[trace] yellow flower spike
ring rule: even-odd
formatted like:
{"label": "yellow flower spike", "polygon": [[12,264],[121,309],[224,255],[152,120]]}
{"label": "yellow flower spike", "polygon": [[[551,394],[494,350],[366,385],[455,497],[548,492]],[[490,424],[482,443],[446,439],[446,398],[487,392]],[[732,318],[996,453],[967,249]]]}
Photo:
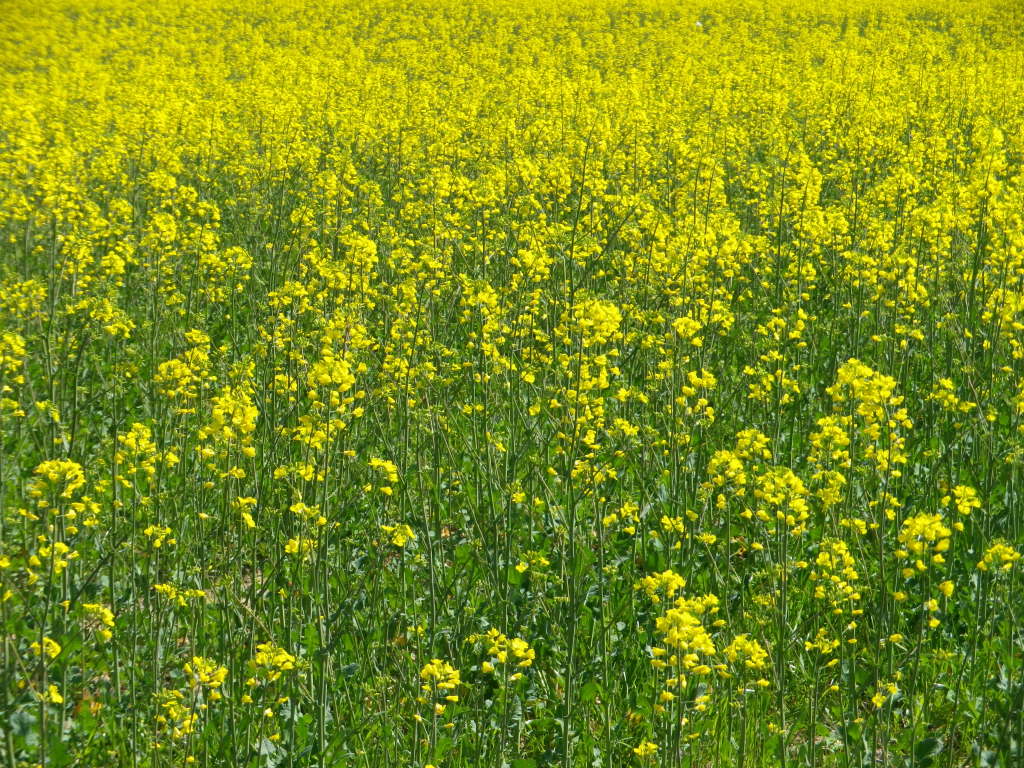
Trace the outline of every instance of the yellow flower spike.
{"label": "yellow flower spike", "polygon": [[998,540],[985,551],[981,561],[978,562],[977,567],[979,570],[988,571],[995,565],[997,571],[1009,571],[1021,558],[1021,554],[1011,546],[1004,541]]}
{"label": "yellow flower spike", "polygon": [[54,684],[50,684],[46,692],[39,695],[39,699],[45,703],[58,704],[64,703],[64,698],[60,692],[60,689]]}
{"label": "yellow flower spike", "polygon": [[[904,638],[916,621],[967,623],[1013,601],[1021,545],[1014,525],[985,538],[1012,509],[1012,475],[1024,459],[1024,289],[1021,284],[1019,90],[1021,20],[1012,3],[855,3],[825,12],[823,3],[677,5],[527,2],[342,4],[197,0],[183,13],[164,3],[9,3],[2,94],[0,238],[11,257],[0,274],[0,414],[12,535],[0,544],[0,593],[10,636],[47,678],[15,695],[46,696],[50,681],[104,682],[136,633],[163,626],[169,646],[154,697],[129,714],[143,763],[223,762],[221,691],[257,720],[263,708],[324,716],[318,673],[325,643],[350,643],[335,614],[370,597],[402,614],[364,650],[410,666],[411,694],[395,709],[427,720],[392,724],[411,755],[440,760],[437,725],[481,726],[480,696],[445,677],[415,677],[466,623],[433,603],[464,593],[467,555],[510,570],[519,611],[461,652],[501,709],[547,710],[566,626],[535,638],[544,617],[578,602],[564,587],[582,573],[566,552],[583,552],[597,587],[583,602],[616,615],[576,645],[587,660],[616,642],[651,664],[645,698],[668,715],[632,728],[619,757],[657,763],[664,753],[630,754],[642,740],[675,737],[700,763],[699,735],[711,735],[770,683],[795,691],[818,671],[826,691],[846,660],[879,684],[835,704],[872,711],[871,695],[895,695],[870,667],[886,644],[908,668],[958,652],[956,632]],[[793,637],[784,680],[767,675],[777,614],[815,618]],[[207,659],[236,609],[259,636],[228,659]],[[344,676],[369,716],[388,709],[388,680]],[[348,556],[370,553],[368,578],[338,581]],[[127,602],[117,585],[143,573],[152,578]],[[870,613],[879,601],[896,607],[882,631]],[[694,701],[721,677],[727,699]],[[502,610],[482,581],[475,607]],[[246,685],[216,682],[223,661]],[[687,592],[682,573],[723,602]],[[985,463],[956,463],[983,442]],[[983,668],[1002,638],[978,647]],[[259,736],[283,739],[273,719]],[[44,632],[66,647],[52,657]],[[614,674],[601,702],[620,693]],[[373,744],[356,757],[381,762]]]}
{"label": "yellow flower spike", "polygon": [[40,656],[44,655],[51,660],[55,658],[60,654],[62,649],[59,643],[48,637],[44,637],[41,643],[38,641],[33,642],[29,647],[35,654]]}
{"label": "yellow flower spike", "polygon": [[658,752],[658,745],[649,741],[644,741],[632,749],[633,753],[642,759],[650,758]]}
{"label": "yellow flower spike", "polygon": [[389,535],[391,544],[397,547],[402,548],[406,547],[409,542],[417,540],[416,534],[409,525],[405,524],[395,525],[396,526],[383,525],[379,526],[384,533]]}

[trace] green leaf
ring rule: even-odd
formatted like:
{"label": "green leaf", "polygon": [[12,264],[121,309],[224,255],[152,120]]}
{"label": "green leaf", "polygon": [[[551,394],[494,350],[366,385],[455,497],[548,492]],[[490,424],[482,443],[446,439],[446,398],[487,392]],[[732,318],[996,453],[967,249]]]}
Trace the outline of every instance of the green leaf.
{"label": "green leaf", "polygon": [[450,751],[453,745],[453,742],[451,738],[447,736],[442,736],[438,738],[433,751],[433,760],[436,762],[441,762],[446,754]]}
{"label": "green leaf", "polygon": [[940,753],[943,748],[943,741],[937,737],[927,737],[916,744],[914,751],[916,760],[921,766],[926,766],[932,763],[932,757]]}
{"label": "green leaf", "polygon": [[468,544],[464,543],[457,546],[454,552],[454,559],[457,564],[464,565],[470,562],[473,557],[473,548]]}
{"label": "green leaf", "polygon": [[765,741],[764,752],[765,756],[771,756],[777,759],[781,758],[782,746],[782,738],[778,733],[774,733]]}
{"label": "green leaf", "polygon": [[516,570],[515,566],[508,566],[507,577],[510,585],[517,586],[521,585],[523,581],[523,574]]}
{"label": "green leaf", "polygon": [[38,733],[35,727],[37,720],[35,716],[29,712],[22,710],[17,710],[11,716],[9,720],[12,733],[18,738],[23,740],[26,745],[31,746],[38,744]]}
{"label": "green leaf", "polygon": [[582,686],[579,696],[580,701],[588,703],[594,701],[601,691],[599,684],[593,681],[589,681]]}

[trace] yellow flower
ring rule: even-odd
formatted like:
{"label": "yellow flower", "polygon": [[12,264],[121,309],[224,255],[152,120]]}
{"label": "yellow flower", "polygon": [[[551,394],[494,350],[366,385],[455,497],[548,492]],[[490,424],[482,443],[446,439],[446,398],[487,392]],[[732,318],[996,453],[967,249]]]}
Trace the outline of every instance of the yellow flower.
{"label": "yellow flower", "polygon": [[955,501],[955,505],[959,514],[964,515],[969,515],[973,510],[981,508],[981,502],[976,490],[968,486],[958,485],[951,490]]}
{"label": "yellow flower", "polygon": [[383,525],[380,526],[383,531],[390,536],[390,541],[392,545],[403,549],[410,541],[414,541],[417,538],[415,533],[409,525],[405,524],[400,524],[395,526]]}
{"label": "yellow flower", "polygon": [[756,639],[750,639],[747,634],[740,634],[722,651],[731,663],[743,658],[744,665],[751,669],[764,669],[767,665],[767,651],[760,645]]}
{"label": "yellow flower", "polygon": [[643,741],[638,746],[634,747],[632,751],[639,757],[643,759],[651,757],[658,751],[658,745],[650,741]]}
{"label": "yellow flower", "polygon": [[316,543],[315,540],[304,537],[293,537],[286,542],[284,550],[286,554],[297,555],[307,555],[314,547]]}
{"label": "yellow flower", "polygon": [[268,682],[273,682],[279,679],[283,673],[295,670],[297,666],[297,658],[272,642],[268,642],[257,645],[255,655],[249,662],[250,669],[258,676],[263,678]]}
{"label": "yellow flower", "polygon": [[44,637],[41,643],[37,641],[32,643],[30,647],[32,651],[38,655],[46,655],[49,659],[53,659],[61,653],[62,648],[56,641],[48,637]]}
{"label": "yellow flower", "polygon": [[58,687],[54,684],[50,684],[47,689],[46,693],[40,695],[41,700],[47,703],[61,704],[65,701]]}
{"label": "yellow flower", "polygon": [[197,656],[192,658],[191,662],[185,664],[184,671],[187,678],[191,681],[193,686],[200,686],[212,689],[220,688],[226,679],[228,672],[227,668],[216,664],[212,660]]}
{"label": "yellow flower", "polygon": [[988,571],[993,565],[997,565],[1000,571],[1009,571],[1017,561],[1021,559],[1021,554],[1004,541],[1000,540],[992,544],[986,551],[983,556],[981,561],[977,564],[977,568],[983,571]]}

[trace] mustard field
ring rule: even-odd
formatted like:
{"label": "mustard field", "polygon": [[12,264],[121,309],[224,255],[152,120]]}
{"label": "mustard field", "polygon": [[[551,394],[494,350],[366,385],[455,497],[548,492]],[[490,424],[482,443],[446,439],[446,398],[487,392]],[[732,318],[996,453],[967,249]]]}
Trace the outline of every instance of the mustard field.
{"label": "mustard field", "polygon": [[0,765],[11,768],[613,768],[1015,768],[1024,762],[1024,6],[1014,0],[173,0],[0,0]]}

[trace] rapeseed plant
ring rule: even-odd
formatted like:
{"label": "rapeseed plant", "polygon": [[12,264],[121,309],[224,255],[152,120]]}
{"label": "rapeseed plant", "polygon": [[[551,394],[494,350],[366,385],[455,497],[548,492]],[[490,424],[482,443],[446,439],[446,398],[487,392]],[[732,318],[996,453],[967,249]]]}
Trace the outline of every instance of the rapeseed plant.
{"label": "rapeseed plant", "polygon": [[1020,78],[1024,17],[1014,3],[865,0],[701,3],[645,0],[343,2],[187,0],[13,0],[0,20],[0,758],[3,766],[513,766],[1012,766],[1021,762],[1021,473],[1024,451],[1024,92]]}

